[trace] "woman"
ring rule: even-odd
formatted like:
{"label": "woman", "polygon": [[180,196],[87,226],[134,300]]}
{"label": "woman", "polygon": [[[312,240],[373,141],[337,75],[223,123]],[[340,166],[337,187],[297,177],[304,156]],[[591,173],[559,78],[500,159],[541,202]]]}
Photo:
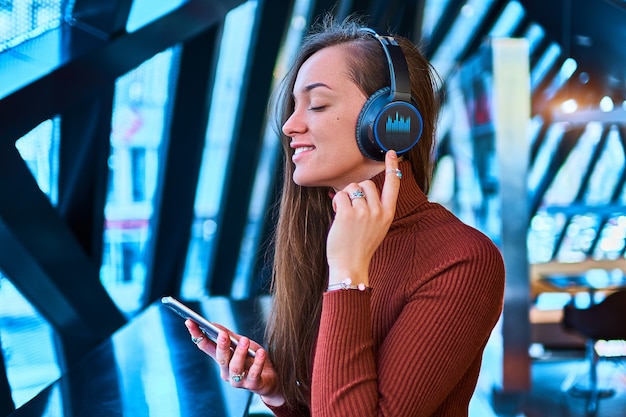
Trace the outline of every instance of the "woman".
{"label": "woman", "polygon": [[[501,313],[505,270],[499,251],[485,235],[461,222],[443,207],[427,200],[433,165],[432,159],[438,106],[435,76],[431,66],[408,40],[396,37],[405,55],[410,75],[411,92],[424,123],[418,144],[400,157],[391,149],[381,162],[364,156],[355,140],[359,113],[370,95],[390,84],[390,69],[379,40],[353,20],[336,23],[327,18],[307,39],[275,98],[275,112],[285,152],[283,191],[276,234],[272,288],[273,308],[267,329],[267,350],[243,336],[233,354],[230,350],[227,331],[221,332],[216,346],[206,339],[192,321],[185,323],[200,349],[214,357],[224,377],[234,386],[258,393],[277,416],[465,416],[478,378],[483,349]],[[248,346],[257,351],[255,359],[245,356]]]}

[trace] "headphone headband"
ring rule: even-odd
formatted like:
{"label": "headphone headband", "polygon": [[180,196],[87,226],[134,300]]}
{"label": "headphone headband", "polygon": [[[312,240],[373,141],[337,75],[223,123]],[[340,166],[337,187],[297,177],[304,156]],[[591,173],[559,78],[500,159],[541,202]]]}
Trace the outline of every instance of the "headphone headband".
{"label": "headphone headband", "polygon": [[410,150],[418,141],[421,136],[423,127],[422,117],[412,98],[409,72],[407,62],[403,52],[397,40],[392,36],[382,36],[373,30],[365,27],[361,31],[374,37],[380,42],[388,65],[391,86],[382,88],[372,94],[365,102],[357,120],[356,133],[357,144],[364,155],[374,160],[383,161],[386,151],[393,149],[399,156]]}
{"label": "headphone headband", "polygon": [[360,30],[371,35],[379,41],[386,56],[386,60],[388,64],[390,77],[390,83],[392,99],[397,100],[411,102],[411,97],[410,80],[407,62],[400,46],[393,36],[380,35],[371,28],[362,28]]}

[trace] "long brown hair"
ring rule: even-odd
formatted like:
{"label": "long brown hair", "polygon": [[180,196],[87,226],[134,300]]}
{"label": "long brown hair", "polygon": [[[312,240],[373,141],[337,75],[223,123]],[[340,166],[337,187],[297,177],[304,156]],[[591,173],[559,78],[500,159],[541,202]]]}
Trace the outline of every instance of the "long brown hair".
{"label": "long brown hair", "polygon": [[[298,71],[304,62],[317,51],[333,45],[345,45],[352,79],[367,96],[390,84],[389,69],[380,43],[372,36],[360,30],[364,26],[353,16],[338,23],[331,16],[327,16],[307,35],[293,65],[274,94],[272,104],[275,125],[284,149],[282,192],[274,241],[274,266],[272,280],[273,305],[266,333],[270,358],[277,373],[280,387],[288,406],[295,408],[308,407],[314,348],[319,327],[323,293],[327,285],[326,239],[333,217],[332,202],[327,188],[301,187],[293,182],[294,164],[290,161],[294,151],[289,146],[290,139],[283,134],[281,128],[295,108],[292,93]],[[438,80],[430,64],[408,39],[396,37],[405,55],[409,67],[412,94],[424,120],[423,134],[417,145],[403,156],[411,161],[415,180],[426,194],[429,190],[432,174],[435,127],[439,106],[436,93]]]}

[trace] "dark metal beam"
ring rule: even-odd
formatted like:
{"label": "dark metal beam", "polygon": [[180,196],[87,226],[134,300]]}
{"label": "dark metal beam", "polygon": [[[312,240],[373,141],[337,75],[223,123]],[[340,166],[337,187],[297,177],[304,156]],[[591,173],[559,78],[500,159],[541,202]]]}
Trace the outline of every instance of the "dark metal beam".
{"label": "dark metal beam", "polygon": [[[113,87],[103,89],[92,99],[79,103],[61,115],[61,140],[59,154],[59,171],[58,186],[59,192],[57,210],[68,226],[86,254],[95,265],[100,265],[102,257],[103,247],[104,209],[107,191],[108,167],[113,96]],[[72,286],[69,282],[65,291],[72,291]]]}
{"label": "dark metal beam", "polygon": [[552,183],[559,169],[565,161],[577,143],[580,136],[583,132],[585,127],[576,126],[571,128],[564,133],[545,173],[543,173],[542,178],[534,194],[530,195],[530,217],[536,214],[545,194]]}
{"label": "dark metal beam", "polygon": [[[229,10],[240,4],[243,0],[191,0],[169,14],[131,33],[124,33],[105,41],[79,28],[66,25],[37,40],[45,45],[46,39],[61,36],[68,41],[72,39],[75,49],[62,52],[60,61],[51,68],[47,69],[45,74],[36,79],[18,78],[19,74],[5,81],[25,86],[0,99],[0,145],[14,142],[44,120],[49,119],[96,93],[101,88],[112,83],[119,77],[163,50],[192,38],[223,19]],[[26,44],[22,53],[23,59],[38,62],[48,62],[49,49],[41,48],[28,48]],[[8,54],[0,54],[0,63],[10,65],[17,60]],[[48,48],[56,46],[54,42],[50,40]],[[77,44],[83,45],[78,49]]]}
{"label": "dark metal beam", "polygon": [[116,34],[124,33],[133,2],[133,0],[109,0],[105,1],[99,0],[75,0],[72,12],[72,24],[92,33],[101,35],[107,38]]}
{"label": "dark metal beam", "polygon": [[490,7],[487,13],[485,14],[467,42],[466,42],[464,47],[458,58],[459,62],[463,62],[469,57],[477,52],[481,45],[484,45],[488,40],[489,33],[506,7],[510,0],[496,0]]}
{"label": "dark metal beam", "polygon": [[267,208],[265,216],[263,220],[256,246],[258,249],[254,260],[253,269],[253,280],[250,292],[252,297],[263,294],[269,294],[270,285],[273,266],[273,240],[278,214],[278,210],[280,199],[280,188],[283,182],[283,170],[281,154],[283,150],[277,147],[276,155],[274,156],[276,161],[268,188]]}
{"label": "dark metal beam", "polygon": [[447,4],[443,13],[434,29],[432,34],[429,38],[424,40],[427,42],[426,57],[431,58],[444,40],[458,16],[461,9],[465,4],[465,0],[450,0]]}
{"label": "dark metal beam", "polygon": [[[584,173],[581,179],[580,186],[574,199],[571,203],[575,205],[579,205],[582,204],[583,200],[589,186],[590,179],[608,140],[610,127],[605,125],[601,137],[593,151],[588,166],[579,168],[584,169]],[[552,258],[557,259],[561,246],[567,237],[566,231],[576,215],[572,213],[565,213],[566,218],[563,224],[562,232],[556,237],[555,246],[553,250]],[[598,238],[599,232],[596,237],[596,240]],[[592,244],[590,249],[593,248],[593,244]],[[587,253],[588,257],[591,253]],[[602,229],[598,229],[597,232],[598,232]]]}
{"label": "dark metal beam", "polygon": [[421,26],[417,20],[418,12],[423,10],[423,0],[415,0],[405,1],[401,0],[387,1],[378,1],[372,2],[371,11],[372,20],[376,29],[382,33],[393,33],[401,35],[411,39],[421,36],[419,29]]}
{"label": "dark metal beam", "polygon": [[321,18],[328,13],[333,13],[336,17],[341,11],[343,6],[341,6],[347,2],[345,0],[341,1],[331,0],[317,0],[312,2],[312,4],[309,15],[310,15],[310,21],[313,22]]}
{"label": "dark metal beam", "polygon": [[[0,98],[0,238],[4,249],[0,254],[0,264],[4,273],[57,331],[63,352],[59,359],[62,367],[79,358],[124,324],[126,320],[111,300],[100,282],[102,239],[110,141],[110,127],[114,86],[117,79],[161,51],[201,34],[223,19],[228,10],[244,0],[191,0],[176,10],[130,34],[122,33],[105,40],[79,26],[65,25],[32,42],[0,55],[0,62],[9,65],[30,61],[42,66],[50,65],[49,70],[37,72],[40,76],[18,74],[1,80],[14,86],[14,91]],[[43,121],[61,115],[62,133],[60,155],[58,207],[54,207],[41,190],[14,145],[16,141]],[[49,64],[50,50],[55,46],[60,49],[58,63]],[[188,222],[171,227],[190,228]],[[5,83],[3,92],[11,90]],[[200,57],[206,51],[196,51]]]}
{"label": "dark metal beam", "polygon": [[212,259],[208,273],[208,292],[212,295],[230,295],[240,253],[242,240],[247,222],[252,188],[264,137],[266,107],[271,90],[275,65],[291,14],[293,1],[286,8],[284,0],[267,0],[259,3],[252,37],[253,41],[250,50],[249,65],[246,69],[236,123],[226,171],[224,187],[213,248]]}
{"label": "dark metal beam", "polygon": [[[590,208],[588,212],[593,212],[600,215],[600,219],[597,233],[588,252],[587,256],[592,257],[596,247],[600,244],[602,236],[602,231],[611,217],[612,217],[617,213],[623,212],[623,206],[620,202],[623,188],[626,181],[626,167],[622,166],[619,175],[612,193],[610,201],[606,206],[610,209],[603,213],[597,213],[597,207]],[[618,133],[623,152],[626,154],[626,139],[622,135],[624,128],[620,129],[618,127]],[[608,137],[611,127],[607,125],[607,135]],[[604,146],[607,146],[605,142]]]}
{"label": "dark metal beam", "polygon": [[11,391],[11,387],[7,378],[6,369],[2,346],[2,341],[0,338],[0,417],[8,416],[12,412],[15,410],[15,404],[12,398]]}
{"label": "dark metal beam", "polygon": [[95,265],[86,255],[78,241],[41,190],[15,147],[5,145],[1,151],[2,159],[0,166],[0,240],[3,244],[3,249],[0,253],[0,264],[8,277],[42,315],[51,323],[63,340],[65,356],[68,362],[78,358],[101,342],[126,321],[113,303],[99,281],[99,265]]}

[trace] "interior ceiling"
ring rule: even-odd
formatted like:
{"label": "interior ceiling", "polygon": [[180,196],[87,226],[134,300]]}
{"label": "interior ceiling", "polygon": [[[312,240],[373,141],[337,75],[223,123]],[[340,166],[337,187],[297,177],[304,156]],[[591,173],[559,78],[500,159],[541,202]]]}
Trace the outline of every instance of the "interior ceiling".
{"label": "interior ceiling", "polygon": [[564,55],[571,57],[577,61],[579,71],[585,72],[590,76],[589,83],[599,89],[601,94],[609,94],[616,98],[626,99],[626,0],[519,0],[531,18],[542,26],[561,47]]}

